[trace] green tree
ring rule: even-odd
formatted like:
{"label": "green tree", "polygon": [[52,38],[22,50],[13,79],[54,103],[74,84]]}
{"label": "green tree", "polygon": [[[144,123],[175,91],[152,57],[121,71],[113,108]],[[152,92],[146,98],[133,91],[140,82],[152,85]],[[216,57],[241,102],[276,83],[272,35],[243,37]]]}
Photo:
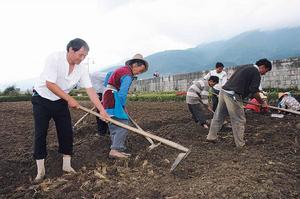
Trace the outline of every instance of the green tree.
{"label": "green tree", "polygon": [[3,92],[2,94],[6,96],[15,96],[19,95],[19,89],[16,88],[15,85],[14,85],[7,87]]}

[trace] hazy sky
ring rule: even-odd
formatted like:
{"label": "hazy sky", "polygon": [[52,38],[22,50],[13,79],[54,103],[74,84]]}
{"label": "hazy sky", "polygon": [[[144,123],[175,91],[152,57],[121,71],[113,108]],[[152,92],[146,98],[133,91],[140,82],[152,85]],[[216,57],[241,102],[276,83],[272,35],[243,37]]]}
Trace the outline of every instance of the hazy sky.
{"label": "hazy sky", "polygon": [[227,39],[242,32],[256,29],[265,30],[300,26],[300,0],[0,0],[0,7],[0,42],[1,46],[0,51],[1,61],[0,83],[4,83],[37,77],[43,69],[45,57],[55,51],[65,50],[65,46],[71,39],[79,37],[87,41],[90,47],[89,59],[91,71],[128,59],[138,52],[146,56],[160,51],[172,49],[182,49],[194,47],[199,44],[218,40]]}

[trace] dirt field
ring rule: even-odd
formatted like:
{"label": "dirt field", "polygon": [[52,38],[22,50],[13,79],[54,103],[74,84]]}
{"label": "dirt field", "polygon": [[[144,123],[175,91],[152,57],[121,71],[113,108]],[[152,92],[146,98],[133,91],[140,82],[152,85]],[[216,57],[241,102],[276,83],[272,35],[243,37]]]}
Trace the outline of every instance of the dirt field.
{"label": "dirt field", "polygon": [[[55,126],[51,123],[48,135],[48,156],[46,162],[46,173],[47,177],[39,186],[31,183],[36,174],[36,167],[32,155],[33,126],[32,107],[30,102],[17,102],[15,103],[0,103],[1,118],[0,129],[0,198],[122,198],[138,199],[151,198],[155,199],[200,198],[299,198],[297,191],[299,183],[299,171],[298,140],[300,129],[300,117],[295,115],[286,115],[283,119],[271,118],[269,114],[247,114],[246,138],[247,144],[246,148],[238,151],[234,146],[232,134],[230,129],[224,129],[220,134],[220,143],[214,144],[205,142],[207,131],[198,126],[193,122],[184,102],[155,103],[137,102],[129,102],[128,109],[131,115],[143,129],[192,149],[191,154],[177,167],[173,173],[168,172],[179,151],[162,145],[150,152],[147,151],[148,143],[143,137],[130,132],[127,145],[133,156],[128,160],[113,160],[108,158],[110,140],[108,136],[103,137],[97,136],[95,118],[89,115],[75,133],[73,167],[77,170],[76,174],[69,175],[62,172],[62,157],[57,152],[57,143]],[[74,123],[84,114],[81,110],[71,111]],[[84,106],[92,107],[88,102],[81,102]]]}

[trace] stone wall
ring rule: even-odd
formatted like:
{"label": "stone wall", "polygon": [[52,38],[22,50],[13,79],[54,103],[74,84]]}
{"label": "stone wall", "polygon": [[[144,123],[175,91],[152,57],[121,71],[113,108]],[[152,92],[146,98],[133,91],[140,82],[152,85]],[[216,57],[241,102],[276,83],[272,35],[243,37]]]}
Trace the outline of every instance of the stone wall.
{"label": "stone wall", "polygon": [[[291,58],[280,60],[276,60],[272,61],[273,66],[272,70],[262,77],[262,88],[296,88],[300,89],[300,57],[295,58]],[[143,80],[139,80],[133,83],[131,89],[135,91],[151,92],[166,91],[186,91],[193,81],[201,78],[210,71],[208,69],[207,71],[203,71],[183,74],[179,74],[159,77],[148,79]],[[228,74],[228,76],[231,76],[238,66],[236,67],[226,67],[225,70]]]}

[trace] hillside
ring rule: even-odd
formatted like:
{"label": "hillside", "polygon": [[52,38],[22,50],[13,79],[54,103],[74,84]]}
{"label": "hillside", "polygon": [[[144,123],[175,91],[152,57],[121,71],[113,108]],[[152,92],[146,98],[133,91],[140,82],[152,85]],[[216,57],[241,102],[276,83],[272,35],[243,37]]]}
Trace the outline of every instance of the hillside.
{"label": "hillside", "polygon": [[[300,56],[300,27],[288,28],[271,31],[254,31],[246,32],[224,41],[218,41],[205,44],[201,44],[193,48],[182,50],[171,50],[159,52],[146,57],[145,59],[149,61],[150,66],[148,72],[139,76],[140,79],[151,78],[156,70],[161,75],[184,73],[207,70],[214,68],[215,63],[219,61],[222,62],[225,66],[233,66],[252,63],[261,58],[265,57],[271,60],[285,59],[284,58]],[[22,90],[31,89],[34,81],[34,79],[25,80],[16,82],[15,85]],[[114,66],[104,70],[105,71],[110,71],[115,69],[120,66]],[[0,83],[0,91],[12,84],[2,85]]]}
{"label": "hillside", "polygon": [[232,66],[251,63],[255,62],[258,59],[265,57],[271,60],[297,56],[300,56],[300,27],[295,28],[283,29],[272,31],[252,31],[243,33],[225,41],[219,41],[200,45],[194,48],[183,50],[172,50],[156,53],[146,57],[151,66],[147,74],[142,75],[141,77],[151,77],[154,72],[157,71],[162,75],[171,74],[182,73],[205,70],[214,67],[214,64],[218,61],[223,62],[225,66]]}

